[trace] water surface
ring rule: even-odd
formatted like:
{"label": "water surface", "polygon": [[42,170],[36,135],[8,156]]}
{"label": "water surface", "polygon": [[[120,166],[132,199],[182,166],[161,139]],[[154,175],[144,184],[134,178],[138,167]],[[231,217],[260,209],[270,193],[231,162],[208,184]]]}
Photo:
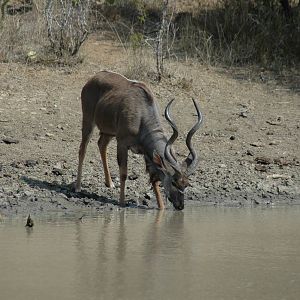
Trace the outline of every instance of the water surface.
{"label": "water surface", "polygon": [[63,299],[231,299],[300,299],[300,208],[295,207],[264,209],[211,208],[200,207],[177,212],[172,210],[163,212],[132,209],[104,213],[96,217],[85,217],[81,223],[77,217],[61,218],[36,219],[34,228],[29,229],[24,227],[24,222],[6,220],[0,224],[0,300],[29,299]]}

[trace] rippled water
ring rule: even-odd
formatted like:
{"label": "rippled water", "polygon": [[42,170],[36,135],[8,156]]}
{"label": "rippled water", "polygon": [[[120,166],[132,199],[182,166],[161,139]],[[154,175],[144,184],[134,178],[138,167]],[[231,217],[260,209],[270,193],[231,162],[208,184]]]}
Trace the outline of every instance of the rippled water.
{"label": "rippled water", "polygon": [[104,213],[94,218],[90,217],[83,218],[83,222],[78,221],[78,217],[37,219],[33,228],[28,230],[24,226],[24,222],[6,220],[0,224],[0,300],[29,299],[157,299],[300,299],[300,209],[296,207],[266,209],[200,208],[187,209],[183,212],[169,211],[161,212],[132,209]]}

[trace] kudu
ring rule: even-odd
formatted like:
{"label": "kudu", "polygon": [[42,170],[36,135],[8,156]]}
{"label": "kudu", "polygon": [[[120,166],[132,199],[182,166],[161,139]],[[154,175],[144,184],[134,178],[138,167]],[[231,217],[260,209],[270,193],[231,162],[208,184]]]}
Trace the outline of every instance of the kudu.
{"label": "kudu", "polygon": [[120,205],[125,206],[125,183],[127,176],[127,170],[128,150],[144,155],[147,170],[150,176],[150,180],[153,187],[159,208],[163,210],[164,204],[159,187],[159,181],[163,186],[167,197],[175,209],[182,210],[184,206],[184,190],[189,185],[188,176],[197,168],[198,156],[191,144],[192,137],[199,128],[202,121],[202,115],[195,100],[193,99],[198,118],[197,122],[187,134],[186,143],[190,153],[182,164],[178,163],[172,146],[178,135],[177,127],[170,117],[170,107],[174,99],[169,102],[165,110],[165,117],[173,129],[173,133],[170,139],[166,138],[161,125],[159,113],[156,102],[150,90],[144,83],[130,80],[119,74],[107,71],[101,71],[87,82],[82,91],[81,96],[83,117],[82,124],[82,139],[79,151],[79,161],[77,178],[75,189],[78,193],[81,189],[82,166],[88,143],[95,125],[100,131],[100,136],[98,144],[104,170],[106,186],[113,187],[107,160],[107,147],[112,138],[116,136],[117,144],[117,158],[120,174]]}

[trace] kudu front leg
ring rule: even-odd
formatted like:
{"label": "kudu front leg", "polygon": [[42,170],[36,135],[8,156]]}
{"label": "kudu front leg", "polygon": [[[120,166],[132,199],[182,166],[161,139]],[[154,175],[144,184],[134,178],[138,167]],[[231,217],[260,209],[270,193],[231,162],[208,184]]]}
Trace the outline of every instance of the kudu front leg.
{"label": "kudu front leg", "polygon": [[120,177],[120,197],[119,202],[120,206],[125,206],[125,185],[127,177],[127,168],[128,154],[128,150],[127,146],[119,145],[122,144],[118,142],[117,149],[117,158],[119,167]]}
{"label": "kudu front leg", "polygon": [[78,166],[77,177],[75,185],[75,192],[80,192],[81,190],[81,184],[82,172],[83,162],[85,157],[86,151],[87,146],[91,138],[91,137],[93,130],[93,125],[85,127],[85,124],[83,124],[82,133],[82,139],[79,150],[79,161]]}
{"label": "kudu front leg", "polygon": [[159,182],[157,181],[152,183],[153,189],[156,197],[158,208],[162,210],[165,209],[165,205],[163,199],[161,195],[159,184]]}

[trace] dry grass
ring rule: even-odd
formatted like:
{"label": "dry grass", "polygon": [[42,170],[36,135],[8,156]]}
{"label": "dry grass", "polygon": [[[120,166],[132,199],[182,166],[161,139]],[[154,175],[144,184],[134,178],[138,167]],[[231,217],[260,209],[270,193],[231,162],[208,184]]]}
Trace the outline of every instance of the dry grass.
{"label": "dry grass", "polygon": [[291,1],[292,5],[292,16],[288,18],[284,14],[282,7],[279,1],[273,0],[263,2],[255,1],[241,1],[235,0],[227,1],[215,1],[215,5],[208,8],[204,8],[206,4],[204,1],[198,4],[198,10],[196,7],[196,3],[193,7],[192,1],[188,1],[193,9],[193,13],[184,13],[178,14],[176,25],[178,29],[177,35],[176,52],[185,54],[185,56],[193,56],[198,58],[202,62],[206,64],[218,64],[235,65],[258,64],[266,68],[279,69],[286,66],[295,66],[300,63],[299,59],[300,47],[300,27],[296,24],[300,24],[300,7],[295,7],[295,2]]}
{"label": "dry grass", "polygon": [[[50,27],[47,22],[49,19],[49,11],[45,12],[46,1],[40,0],[36,0],[29,11],[25,10],[13,11],[8,5],[4,10],[5,13],[3,19],[0,15],[0,37],[2,42],[0,45],[0,61],[40,62],[48,64],[57,63],[62,63],[73,64],[81,60],[73,54],[77,54],[76,50],[81,46],[77,46],[81,40],[81,36],[79,33],[82,28],[74,25],[79,19],[78,14],[68,15],[69,19],[64,22],[69,26],[62,26],[63,22],[60,18],[60,15],[65,16],[63,10],[51,11],[51,15],[53,22]],[[22,8],[23,3],[21,0],[7,3],[10,5],[17,5]],[[57,51],[57,48],[65,50],[64,53]],[[58,44],[58,47],[53,47]],[[56,8],[55,4],[53,7]]]}
{"label": "dry grass", "polygon": [[[228,0],[170,0],[171,7],[175,6],[175,12],[174,25],[177,30],[174,46],[168,54],[173,57],[182,58],[192,57],[207,65],[223,64],[228,65],[242,65],[257,64],[266,68],[279,69],[286,66],[295,66],[299,65],[300,41],[300,9],[294,6],[297,1],[290,1],[293,6],[293,16],[289,19],[285,18],[279,0],[262,1],[254,0],[250,1]],[[130,56],[139,58],[131,61],[128,72],[143,77],[144,70],[153,63],[144,58],[144,49],[137,55],[136,45],[132,44],[132,36],[142,35],[147,42],[142,45],[154,45],[154,40],[160,15],[161,0],[116,0],[115,6],[109,6],[108,13],[113,11],[113,16],[107,16],[111,26],[104,26],[97,20],[97,26],[90,26],[98,30],[112,30],[131,52]],[[34,11],[21,15],[7,16],[0,28],[0,61],[47,61],[52,59],[47,50],[49,45],[43,12],[45,3],[41,0],[36,0]]]}
{"label": "dry grass", "polygon": [[0,24],[0,37],[1,41],[0,48],[0,61],[29,61],[36,60],[38,55],[44,52],[44,47],[47,43],[47,38],[45,30],[45,21],[43,15],[44,1],[40,0],[37,0],[30,11],[23,14],[5,15],[5,17]]}
{"label": "dry grass", "polygon": [[45,25],[43,18],[39,15],[34,13],[30,13],[30,15],[22,15],[10,16],[5,19],[2,24],[2,28],[0,31],[0,38],[2,42],[0,46],[0,57],[2,61],[23,61],[35,59],[37,54],[44,52],[43,45],[47,44],[46,43],[47,39],[44,29]]}
{"label": "dry grass", "polygon": [[[296,24],[300,24],[300,7],[295,6],[296,1],[290,1],[294,15],[288,19],[285,15],[279,0],[270,0],[266,1],[258,0],[247,1],[233,0],[198,1],[194,0],[170,0],[171,11],[175,12],[173,21],[176,31],[176,37],[172,52],[168,51],[167,56],[182,58],[192,57],[207,65],[259,65],[267,69],[279,70],[288,66],[298,66],[300,58],[300,27]],[[122,27],[122,39],[125,44],[130,40],[130,35],[142,34],[151,46],[155,47],[155,39],[161,12],[161,1],[129,0],[131,1],[115,1],[115,8],[120,7],[119,19],[114,23],[119,30],[118,24],[128,24]],[[141,17],[146,19],[140,22]]]}
{"label": "dry grass", "polygon": [[127,65],[125,65],[123,71],[122,69],[121,73],[128,78],[135,80],[139,80],[143,81],[150,78],[155,78],[155,71],[156,73],[155,66],[155,60],[153,54],[149,49],[142,47],[143,48],[133,49],[128,49],[127,54]]}
{"label": "dry grass", "polygon": [[176,4],[176,10],[179,12],[190,12],[192,13],[198,11],[199,9],[212,8],[217,6],[221,2],[218,0],[198,0],[200,1],[194,0],[175,0],[170,2],[172,6],[173,5]]}

